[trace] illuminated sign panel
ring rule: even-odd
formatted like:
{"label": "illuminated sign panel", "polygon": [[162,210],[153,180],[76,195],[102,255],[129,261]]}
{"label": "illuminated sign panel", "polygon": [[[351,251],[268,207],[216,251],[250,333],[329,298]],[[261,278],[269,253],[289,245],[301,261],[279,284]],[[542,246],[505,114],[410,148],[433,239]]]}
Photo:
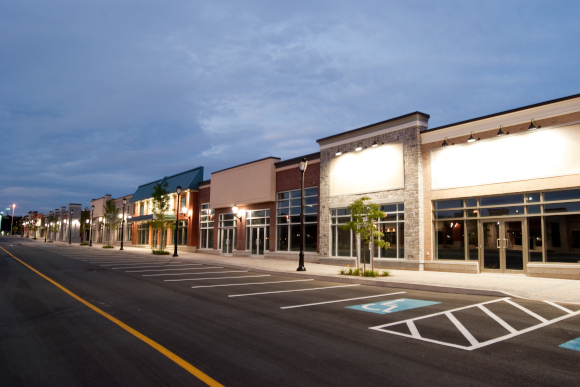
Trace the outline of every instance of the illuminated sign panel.
{"label": "illuminated sign panel", "polygon": [[431,189],[434,190],[474,186],[576,174],[580,174],[580,125],[573,125],[565,127],[527,132],[520,134],[510,135],[474,143],[462,145],[449,146],[431,151]]}
{"label": "illuminated sign panel", "polygon": [[384,145],[375,148],[371,148],[358,152],[350,152],[338,157],[332,159],[330,163],[330,196],[367,193],[404,188],[404,169],[403,146],[401,143]]}

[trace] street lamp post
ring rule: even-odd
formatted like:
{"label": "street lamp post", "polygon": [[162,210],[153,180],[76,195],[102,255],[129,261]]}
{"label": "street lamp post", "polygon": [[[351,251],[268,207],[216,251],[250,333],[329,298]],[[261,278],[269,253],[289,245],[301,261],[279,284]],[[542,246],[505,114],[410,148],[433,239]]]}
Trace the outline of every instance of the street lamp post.
{"label": "street lamp post", "polygon": [[92,246],[92,234],[93,222],[93,218],[95,206],[93,205],[91,205],[91,212],[90,227],[89,232],[90,230],[90,237],[89,246]]}
{"label": "street lamp post", "polygon": [[10,235],[14,235],[13,226],[14,214],[15,204],[12,205],[13,212],[12,216],[11,223]]}
{"label": "street lamp post", "polygon": [[48,223],[46,219],[46,218],[44,219],[45,225],[45,244],[47,241],[48,227]]}
{"label": "street lamp post", "polygon": [[71,245],[72,237],[72,221],[74,210],[71,209],[70,212],[70,219],[68,219],[67,224],[68,222],[69,240],[69,245]]}
{"label": "street lamp post", "polygon": [[178,220],[179,213],[180,197],[182,190],[180,186],[177,186],[176,191],[177,195],[176,212],[176,227],[174,241],[174,252],[173,257],[178,257],[177,251],[177,247],[178,241],[177,243],[179,225]]}
{"label": "street lamp post", "polygon": [[122,222],[121,229],[122,227],[121,241],[121,245],[120,250],[124,250],[123,248],[124,232],[125,216],[124,214],[126,202],[126,198],[123,198],[122,201],[123,206],[122,213]]}
{"label": "street lamp post", "polygon": [[300,162],[299,167],[301,174],[301,197],[300,228],[300,242],[299,265],[296,271],[306,271],[304,264],[304,203],[304,178],[308,163],[306,159],[303,157]]}

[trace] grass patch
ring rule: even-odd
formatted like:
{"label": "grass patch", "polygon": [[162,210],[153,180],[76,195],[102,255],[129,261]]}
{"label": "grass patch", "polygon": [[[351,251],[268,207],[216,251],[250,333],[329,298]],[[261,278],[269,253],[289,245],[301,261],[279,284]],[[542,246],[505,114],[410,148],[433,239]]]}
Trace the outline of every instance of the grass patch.
{"label": "grass patch", "polygon": [[53,241],[52,240],[48,240],[47,243],[53,243]]}
{"label": "grass patch", "polygon": [[156,250],[152,250],[152,254],[159,255],[169,255],[170,253],[168,251]]}
{"label": "grass patch", "polygon": [[363,272],[363,270],[358,268],[352,268],[348,267],[346,268],[342,268],[339,270],[339,274],[342,275],[363,276],[368,277],[385,277],[390,275],[390,272],[386,270],[378,271],[380,270],[367,270]]}
{"label": "grass patch", "polygon": [[102,246],[102,248],[114,248],[114,246],[110,245],[104,245],[106,246]]}
{"label": "grass patch", "polygon": [[84,242],[80,243],[80,246],[84,246],[89,245],[89,242]]}

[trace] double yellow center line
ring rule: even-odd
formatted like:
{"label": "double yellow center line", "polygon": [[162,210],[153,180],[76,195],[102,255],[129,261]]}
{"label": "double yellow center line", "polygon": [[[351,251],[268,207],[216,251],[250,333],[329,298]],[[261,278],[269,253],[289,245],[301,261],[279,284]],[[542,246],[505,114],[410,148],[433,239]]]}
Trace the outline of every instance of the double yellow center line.
{"label": "double yellow center line", "polygon": [[191,374],[211,387],[222,387],[224,386],[186,361],[163,346],[134,329],[89,302],[85,300],[50,278],[40,272],[18,258],[0,246],[1,249],[14,259],[52,284],[67,294],[96,312],[153,348],[180,366]]}

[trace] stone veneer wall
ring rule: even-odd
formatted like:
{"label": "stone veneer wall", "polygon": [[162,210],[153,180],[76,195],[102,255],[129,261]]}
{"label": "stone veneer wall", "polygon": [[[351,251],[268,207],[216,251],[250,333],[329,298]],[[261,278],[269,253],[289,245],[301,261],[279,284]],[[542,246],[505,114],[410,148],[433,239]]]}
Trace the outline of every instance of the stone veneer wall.
{"label": "stone veneer wall", "polygon": [[[421,269],[420,264],[423,260],[423,227],[422,216],[423,210],[422,187],[422,161],[420,132],[426,128],[419,126],[414,126],[380,135],[371,135],[361,143],[363,147],[370,147],[375,139],[379,144],[396,143],[403,143],[404,163],[404,189],[399,189],[363,194],[358,194],[330,197],[330,160],[335,157],[336,146],[321,150],[320,179],[319,249],[321,257],[329,257],[330,247],[330,208],[346,207],[359,197],[368,196],[377,204],[404,202],[405,208],[405,255],[404,260],[383,260],[388,267],[388,261],[401,268]],[[347,144],[341,145],[341,149],[351,152],[361,142],[357,140]],[[374,166],[377,173],[388,173],[388,166]],[[402,262],[408,263],[405,267],[401,267]]]}

